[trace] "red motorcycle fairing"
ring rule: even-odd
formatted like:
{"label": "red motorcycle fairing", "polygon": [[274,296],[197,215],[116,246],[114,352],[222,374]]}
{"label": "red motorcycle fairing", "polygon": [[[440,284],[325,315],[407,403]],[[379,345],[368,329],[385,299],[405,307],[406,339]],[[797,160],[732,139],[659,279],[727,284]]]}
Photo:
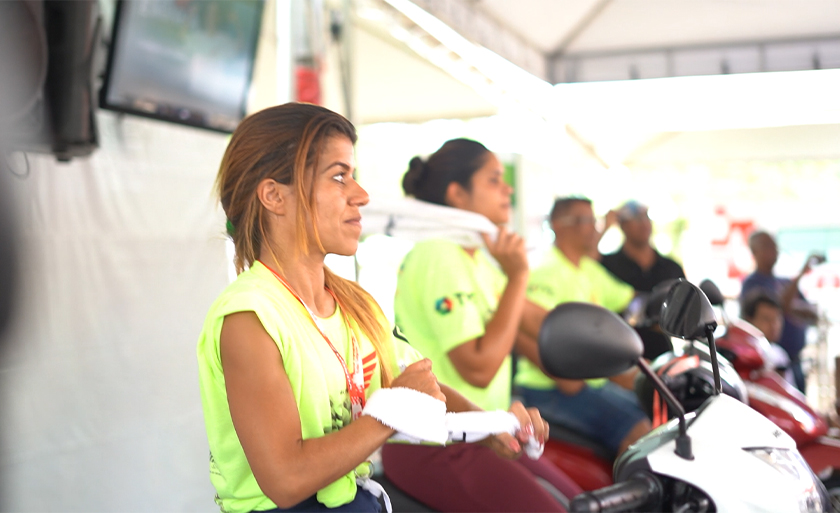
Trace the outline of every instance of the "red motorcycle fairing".
{"label": "red motorcycle fairing", "polygon": [[593,450],[585,447],[553,438],[549,438],[544,447],[543,457],[548,459],[554,465],[563,471],[585,491],[593,491],[613,484],[612,471],[612,461],[595,454]]}
{"label": "red motorcycle fairing", "polygon": [[840,440],[833,438],[823,436],[808,444],[797,447],[802,456],[811,468],[821,479],[825,480],[832,476],[833,472],[840,468]]}
{"label": "red motorcycle fairing", "polygon": [[828,432],[828,426],[825,420],[807,405],[804,395],[773,371],[761,371],[753,373],[751,380],[744,382],[747,388],[750,406],[773,422],[793,438],[799,447],[810,443],[823,436]]}
{"label": "red motorcycle fairing", "polygon": [[749,373],[755,370],[762,370],[765,365],[764,355],[766,348],[761,347],[762,343],[767,344],[766,340],[759,330],[745,321],[733,318],[727,326],[725,335],[716,339],[715,343],[719,352],[729,353],[728,358],[742,379],[749,380]]}

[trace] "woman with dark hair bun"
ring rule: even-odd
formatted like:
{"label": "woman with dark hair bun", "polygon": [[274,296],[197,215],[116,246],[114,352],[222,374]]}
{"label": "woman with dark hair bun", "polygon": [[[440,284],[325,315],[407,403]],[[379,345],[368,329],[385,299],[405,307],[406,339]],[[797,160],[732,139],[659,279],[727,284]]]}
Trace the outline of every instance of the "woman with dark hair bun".
{"label": "woman with dark hair bun", "polygon": [[[374,492],[380,490],[369,479],[368,457],[395,433],[394,425],[415,426],[435,414],[442,420],[446,412],[478,409],[450,387],[438,383],[429,361],[391,333],[390,324],[373,298],[356,283],[337,277],[323,264],[326,254],[353,255],[361,232],[360,208],[369,202],[367,192],[354,180],[355,127],[342,116],[316,105],[292,103],[266,109],[246,117],[233,133],[217,176],[217,188],[234,246],[238,278],[224,290],[210,308],[197,346],[200,388],[210,451],[210,478],[217,492],[216,501],[224,512],[267,511],[380,511]],[[503,433],[489,437],[500,451],[508,453],[507,446],[519,443],[513,435]],[[523,428],[541,420],[535,410],[519,409],[518,421]]]}
{"label": "woman with dark hair bun", "polygon": [[454,139],[448,141],[425,161],[420,157],[415,157],[411,159],[408,170],[404,176],[402,184],[406,194],[420,200],[440,205],[448,205],[446,196],[449,183],[455,183],[465,190],[470,191],[472,175],[482,167],[491,153],[483,144],[469,139]]}
{"label": "woman with dark hair bun", "polygon": [[[419,200],[482,214],[499,227],[497,234],[482,234],[487,252],[498,264],[498,268],[483,251],[441,239],[418,242],[405,258],[400,270],[394,304],[396,323],[412,345],[432,361],[438,381],[453,388],[484,410],[525,411],[520,402],[511,403],[511,354],[526,303],[525,295],[529,272],[523,238],[504,227],[510,221],[512,188],[503,180],[503,167],[498,158],[481,143],[466,139],[454,139],[447,142],[426,160],[414,156],[403,179],[404,193]],[[556,467],[544,459],[516,458],[522,450],[518,444],[510,446],[511,459],[501,459],[489,449],[496,441],[488,440],[486,444],[462,444],[444,447],[388,445],[383,448],[383,462],[386,476],[396,485],[425,504],[441,511],[564,511],[562,504],[537,481],[537,476],[547,481],[568,499],[582,490]]]}

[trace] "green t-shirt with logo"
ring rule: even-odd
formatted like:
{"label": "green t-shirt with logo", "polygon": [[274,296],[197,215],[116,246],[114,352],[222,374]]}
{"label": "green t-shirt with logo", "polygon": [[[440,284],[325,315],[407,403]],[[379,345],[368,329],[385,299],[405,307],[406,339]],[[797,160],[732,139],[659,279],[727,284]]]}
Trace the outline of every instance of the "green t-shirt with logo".
{"label": "green t-shirt with logo", "polygon": [[[298,406],[303,439],[317,438],[338,430],[351,421],[350,404],[344,372],[338,359],[313,324],[307,311],[264,265],[256,261],[251,268],[238,276],[213,303],[206,318],[197,348],[202,403],[210,450],[210,478],[217,492],[216,501],[224,513],[271,509],[277,507],[260,489],[250,468],[232,422],[225,387],[225,377],[221,363],[219,341],[224,316],[238,312],[253,311],[278,347]],[[330,508],[351,502],[356,497],[355,475],[351,472],[317,492],[317,500]],[[333,344],[351,366],[353,361],[350,333],[338,308],[331,317],[322,321],[322,325]],[[364,370],[367,397],[380,388],[380,367],[372,343],[365,336],[359,336],[358,341]],[[393,376],[399,375],[399,363],[409,364],[423,357],[403,341],[392,338],[396,361],[390,363]],[[387,326],[388,322],[383,315],[382,322]]]}
{"label": "green t-shirt with logo", "polygon": [[484,336],[486,325],[494,314],[507,279],[483,251],[477,250],[472,256],[456,243],[442,240],[430,240],[417,243],[404,259],[398,278],[394,306],[396,323],[414,347],[433,362],[433,370],[439,381],[451,387],[485,410],[506,410],[510,407],[511,369],[510,357],[506,358],[496,375],[486,388],[476,387],[466,382],[458,372],[447,353],[465,342]]}
{"label": "green t-shirt with logo", "polygon": [[[557,247],[552,247],[543,264],[531,271],[527,293],[528,300],[548,310],[566,302],[585,302],[595,304],[616,312],[624,310],[635,294],[633,287],[617,279],[595,260],[585,256],[580,260],[580,266],[575,266]],[[550,389],[555,387],[554,381],[543,373],[539,368],[526,359],[522,358],[517,361],[515,383],[520,386],[539,389]],[[603,380],[590,380],[590,385],[597,386],[603,384]]]}

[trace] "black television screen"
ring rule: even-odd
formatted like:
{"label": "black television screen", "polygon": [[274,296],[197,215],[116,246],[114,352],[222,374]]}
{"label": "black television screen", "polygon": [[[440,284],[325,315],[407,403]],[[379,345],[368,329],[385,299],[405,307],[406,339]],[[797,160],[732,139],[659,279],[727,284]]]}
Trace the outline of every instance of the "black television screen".
{"label": "black television screen", "polygon": [[120,0],[117,4],[106,73],[100,95],[101,108],[224,132],[232,132],[244,115],[260,26],[263,2],[258,0]]}

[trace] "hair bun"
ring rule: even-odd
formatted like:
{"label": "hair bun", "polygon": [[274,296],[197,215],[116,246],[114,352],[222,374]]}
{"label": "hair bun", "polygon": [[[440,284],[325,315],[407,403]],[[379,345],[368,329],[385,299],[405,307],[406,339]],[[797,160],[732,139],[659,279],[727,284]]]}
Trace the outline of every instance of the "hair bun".
{"label": "hair bun", "polygon": [[409,163],[409,167],[403,178],[402,184],[405,194],[411,196],[416,196],[417,190],[427,166],[425,161],[420,156],[414,156]]}

